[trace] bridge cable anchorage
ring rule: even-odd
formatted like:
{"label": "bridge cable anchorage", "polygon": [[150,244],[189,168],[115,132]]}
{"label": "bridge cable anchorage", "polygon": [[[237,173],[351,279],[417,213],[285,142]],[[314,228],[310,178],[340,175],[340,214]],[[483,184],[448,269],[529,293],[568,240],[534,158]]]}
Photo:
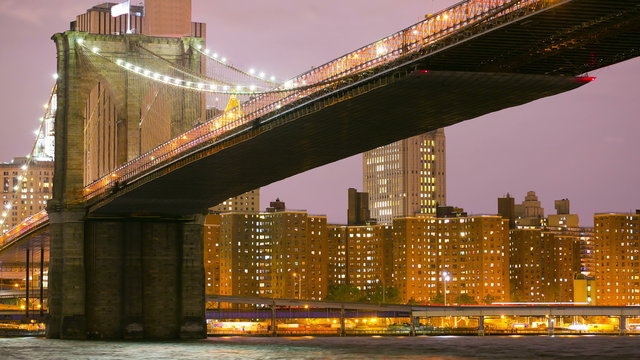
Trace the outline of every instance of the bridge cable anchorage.
{"label": "bridge cable anchorage", "polygon": [[[52,88],[50,93],[48,102],[44,105],[44,111],[43,115],[39,120],[39,124],[38,129],[34,131],[35,139],[31,149],[30,153],[25,156],[26,160],[24,164],[20,167],[21,172],[17,179],[18,183],[12,187],[14,197],[12,201],[8,201],[4,202],[0,215],[0,232],[2,235],[14,233],[18,231],[24,226],[23,223],[17,224],[11,229],[7,228],[8,226],[7,219],[13,210],[27,217],[25,222],[35,215],[27,216],[28,211],[29,201],[34,201],[27,198],[21,200],[18,194],[29,193],[33,193],[34,183],[29,187],[30,176],[29,175],[29,168],[34,161],[53,161],[53,153],[48,148],[47,140],[54,134],[47,134],[47,132],[53,132],[53,123],[57,106],[56,91],[57,93],[57,81]],[[54,79],[58,80],[58,75],[54,73]],[[0,246],[4,244],[0,241]]]}

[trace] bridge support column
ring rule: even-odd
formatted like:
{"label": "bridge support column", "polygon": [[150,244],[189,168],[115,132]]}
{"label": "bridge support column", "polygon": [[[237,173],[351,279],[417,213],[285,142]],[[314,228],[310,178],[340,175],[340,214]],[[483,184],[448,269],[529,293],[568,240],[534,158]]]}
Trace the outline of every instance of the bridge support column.
{"label": "bridge support column", "polygon": [[[75,339],[93,338],[102,339],[134,339],[138,338],[157,339],[189,339],[206,337],[204,279],[202,224],[204,217],[196,215],[196,220],[189,222],[178,220],[158,220],[144,221],[135,218],[123,219],[88,219],[83,222],[67,224],[52,230],[52,241],[50,301],[51,320],[48,337],[52,338]],[[54,251],[54,241],[62,237],[65,246]],[[67,245],[69,241],[78,248],[67,255]],[[62,272],[57,269],[58,256],[64,259]],[[67,264],[67,259],[72,255],[77,255],[76,263]],[[62,291],[55,285],[63,283]],[[67,270],[71,265],[75,265],[72,272]]]}
{"label": "bridge support column", "polygon": [[57,212],[49,211],[51,241],[48,296],[49,318],[47,329],[47,337],[51,338],[72,339],[84,339],[86,335],[85,302],[84,211],[77,211]]}
{"label": "bridge support column", "polygon": [[270,308],[271,310],[271,335],[273,336],[277,336],[277,323],[276,310],[275,306],[272,305]]}
{"label": "bridge support column", "polygon": [[410,317],[410,336],[416,336],[416,324],[419,320],[419,319],[412,315]]}
{"label": "bridge support column", "polygon": [[44,253],[45,255],[44,249],[44,245],[41,245],[40,252],[40,261],[39,284],[39,318],[42,322],[44,318],[44,307],[45,309],[44,300]]}
{"label": "bridge support column", "polygon": [[548,318],[548,325],[547,323],[548,329],[548,336],[552,336],[554,335],[555,327],[555,317],[551,315],[549,315]]}
{"label": "bridge support column", "polygon": [[623,315],[622,314],[619,318],[619,335],[625,335],[627,330],[627,317]]}
{"label": "bridge support column", "polygon": [[345,323],[345,311],[343,306],[340,310],[340,336],[346,336]]}
{"label": "bridge support column", "polygon": [[485,334],[485,317],[483,316],[479,316],[478,319],[478,336],[484,336]]}
{"label": "bridge support column", "polygon": [[26,250],[26,255],[25,284],[25,291],[26,289],[25,296],[25,316],[27,320],[29,320],[30,314],[29,309],[30,311],[30,256],[31,251],[28,247]]}

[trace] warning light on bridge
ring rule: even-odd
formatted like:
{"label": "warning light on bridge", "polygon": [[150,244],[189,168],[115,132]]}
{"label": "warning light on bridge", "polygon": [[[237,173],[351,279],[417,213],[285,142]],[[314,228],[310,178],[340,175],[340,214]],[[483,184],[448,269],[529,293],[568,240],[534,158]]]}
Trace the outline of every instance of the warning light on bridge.
{"label": "warning light on bridge", "polygon": [[583,77],[578,77],[577,76],[576,81],[584,83],[586,83],[594,81],[598,78],[596,77],[592,77],[587,76]]}

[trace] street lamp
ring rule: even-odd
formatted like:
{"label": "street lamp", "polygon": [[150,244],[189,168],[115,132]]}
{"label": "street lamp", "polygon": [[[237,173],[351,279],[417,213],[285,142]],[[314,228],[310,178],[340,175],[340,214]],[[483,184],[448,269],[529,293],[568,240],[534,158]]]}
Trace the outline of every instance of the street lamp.
{"label": "street lamp", "polygon": [[446,271],[445,270],[442,274],[442,278],[444,283],[444,304],[446,307],[447,303],[447,282],[451,280],[451,279],[448,272]]}
{"label": "street lamp", "polygon": [[[298,281],[298,294],[297,298],[300,299],[301,299],[301,276],[298,274],[294,272],[292,275],[294,278],[295,280],[297,277]],[[295,282],[294,284],[294,289],[295,287]]]}
{"label": "street lamp", "polygon": [[386,286],[383,278],[377,277],[376,279],[377,283],[382,285],[382,302],[383,304],[386,303]]}

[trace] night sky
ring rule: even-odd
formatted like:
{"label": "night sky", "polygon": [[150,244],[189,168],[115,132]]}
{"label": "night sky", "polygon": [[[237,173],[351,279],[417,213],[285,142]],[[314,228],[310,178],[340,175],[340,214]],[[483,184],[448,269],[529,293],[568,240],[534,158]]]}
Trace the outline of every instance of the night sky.
{"label": "night sky", "polygon": [[[447,198],[450,205],[460,206],[475,214],[496,212],[496,198],[510,192],[520,202],[527,190],[537,191],[547,213],[553,212],[553,199],[571,199],[573,212],[580,214],[582,225],[591,225],[593,212],[630,211],[640,207],[640,157],[637,137],[640,133],[640,58],[588,74],[599,77],[597,81],[574,91],[484,116],[447,128]],[[426,14],[442,9],[456,1],[405,0],[401,1],[341,0],[275,0],[269,1],[193,0],[193,20],[208,23],[208,46],[240,68],[254,68],[274,74],[281,79],[291,77],[417,22]],[[2,33],[0,57],[0,162],[29,153],[33,140],[33,134],[54,81],[52,75],[55,71],[55,49],[50,35],[69,29],[69,22],[100,1],[92,0],[0,0],[0,29]],[[289,208],[306,209],[315,214],[327,214],[331,223],[342,223],[346,220],[347,187],[361,188],[361,156],[347,159],[262,188],[262,206],[277,197],[286,202]]]}

